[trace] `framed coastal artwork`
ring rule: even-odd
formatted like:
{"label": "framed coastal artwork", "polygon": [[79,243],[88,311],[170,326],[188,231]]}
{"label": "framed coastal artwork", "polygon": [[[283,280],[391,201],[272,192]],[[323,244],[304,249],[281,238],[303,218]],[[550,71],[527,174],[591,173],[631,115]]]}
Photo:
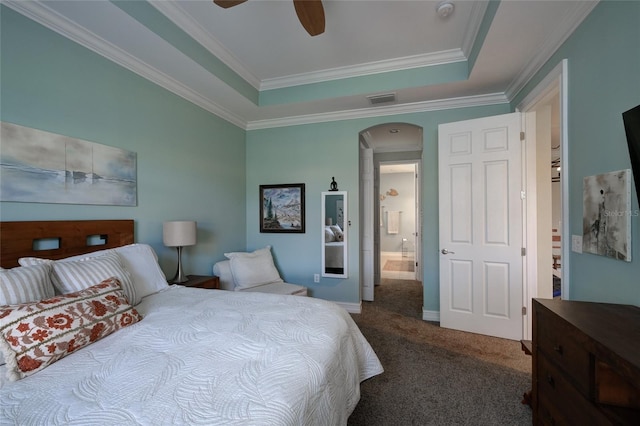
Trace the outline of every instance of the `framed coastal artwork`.
{"label": "framed coastal artwork", "polygon": [[299,183],[297,184],[259,185],[260,201],[260,233],[305,233],[305,184]]}
{"label": "framed coastal artwork", "polygon": [[587,177],[583,178],[583,252],[599,255],[629,262],[631,261],[631,217],[633,213],[631,209],[631,197],[630,170],[626,169]]}
{"label": "framed coastal artwork", "polygon": [[137,206],[137,153],[121,149],[1,121],[0,135],[3,141],[0,147],[0,200],[11,202],[54,203],[73,204],[128,206]]}

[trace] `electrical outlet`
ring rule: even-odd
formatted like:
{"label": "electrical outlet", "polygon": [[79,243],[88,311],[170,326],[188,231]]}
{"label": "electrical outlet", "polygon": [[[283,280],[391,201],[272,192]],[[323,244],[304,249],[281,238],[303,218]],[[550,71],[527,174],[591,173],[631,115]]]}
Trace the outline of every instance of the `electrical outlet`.
{"label": "electrical outlet", "polygon": [[319,283],[320,279],[320,278],[319,274],[314,274],[314,281],[315,283]]}
{"label": "electrical outlet", "polygon": [[578,253],[582,253],[583,237],[580,235],[572,235],[572,251]]}

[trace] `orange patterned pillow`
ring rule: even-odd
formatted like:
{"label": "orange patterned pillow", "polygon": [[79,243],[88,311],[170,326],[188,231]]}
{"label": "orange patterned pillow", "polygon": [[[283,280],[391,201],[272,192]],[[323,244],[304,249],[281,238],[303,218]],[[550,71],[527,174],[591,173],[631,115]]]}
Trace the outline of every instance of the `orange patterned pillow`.
{"label": "orange patterned pillow", "polygon": [[71,353],[104,337],[119,329],[139,321],[143,318],[128,302],[123,293],[119,280],[113,276],[96,285],[77,292],[53,297],[42,301],[15,305],[0,306],[0,349],[4,354],[7,365],[7,375],[10,380],[17,380],[31,375]]}

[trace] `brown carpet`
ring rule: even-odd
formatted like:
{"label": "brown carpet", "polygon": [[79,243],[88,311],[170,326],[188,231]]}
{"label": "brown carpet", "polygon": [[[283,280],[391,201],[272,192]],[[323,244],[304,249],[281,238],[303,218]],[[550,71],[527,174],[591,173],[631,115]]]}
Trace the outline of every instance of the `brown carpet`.
{"label": "brown carpet", "polygon": [[414,260],[387,260],[382,270],[389,271],[412,272],[414,271]]}
{"label": "brown carpet", "polygon": [[349,419],[348,425],[531,425],[531,408],[521,403],[523,393],[531,388],[531,358],[522,353],[519,342],[441,328],[438,324],[422,320],[422,284],[416,281],[383,279],[382,284],[375,289],[375,302],[363,302],[362,313],[352,315],[379,358],[386,372],[361,383],[361,400]]}

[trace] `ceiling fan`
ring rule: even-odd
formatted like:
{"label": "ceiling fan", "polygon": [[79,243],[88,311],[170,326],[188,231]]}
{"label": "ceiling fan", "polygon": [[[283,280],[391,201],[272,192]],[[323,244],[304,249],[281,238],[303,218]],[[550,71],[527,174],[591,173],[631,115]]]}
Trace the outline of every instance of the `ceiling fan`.
{"label": "ceiling fan", "polygon": [[[325,18],[323,6],[321,0],[293,0],[294,5],[299,21],[305,29],[312,37],[323,33],[325,29]],[[246,0],[213,0],[214,3],[219,6],[226,9],[248,1]]]}

